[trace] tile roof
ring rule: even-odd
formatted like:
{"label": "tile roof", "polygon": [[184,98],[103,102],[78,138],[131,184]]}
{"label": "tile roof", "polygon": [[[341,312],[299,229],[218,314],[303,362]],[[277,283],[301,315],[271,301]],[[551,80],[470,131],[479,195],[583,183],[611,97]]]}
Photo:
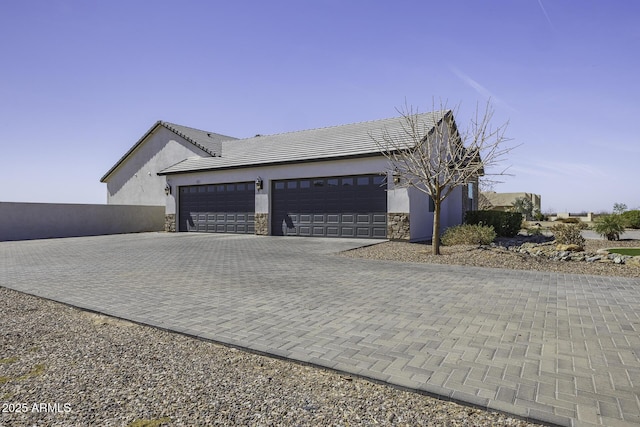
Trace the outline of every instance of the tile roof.
{"label": "tile roof", "polygon": [[224,135],[192,128],[163,121],[157,121],[111,168],[101,179],[100,182],[105,182],[112,173],[144,142],[146,138],[160,126],[164,127],[171,131],[205,152],[212,156],[220,155],[219,148],[222,141],[235,139],[236,138]]}
{"label": "tile roof", "polygon": [[159,124],[165,127],[213,156],[217,156],[221,155],[216,148],[220,142],[227,140],[236,140],[236,138],[224,135],[175,124],[164,121],[160,121]]}
{"label": "tile roof", "polygon": [[[350,157],[378,155],[382,150],[371,137],[380,138],[385,131],[392,135],[401,135],[403,122],[401,117],[385,119],[271,135],[260,136],[230,141],[222,141],[222,155],[218,157],[197,157],[189,158],[159,172],[160,175],[220,169],[248,167],[267,164],[311,161]],[[425,125],[425,133],[434,127],[450,110],[418,114],[419,122]]]}

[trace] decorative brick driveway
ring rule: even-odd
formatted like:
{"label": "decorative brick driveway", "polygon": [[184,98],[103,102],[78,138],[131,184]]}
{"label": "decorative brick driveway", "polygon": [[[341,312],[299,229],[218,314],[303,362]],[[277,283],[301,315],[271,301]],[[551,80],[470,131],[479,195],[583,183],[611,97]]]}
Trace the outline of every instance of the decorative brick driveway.
{"label": "decorative brick driveway", "polygon": [[372,242],[359,240],[265,237],[230,235],[144,233],[140,234],[0,243],[0,285],[96,311],[213,340],[352,373],[433,394],[560,425],[640,425],[640,279],[619,278],[362,260],[338,257],[334,253]]}

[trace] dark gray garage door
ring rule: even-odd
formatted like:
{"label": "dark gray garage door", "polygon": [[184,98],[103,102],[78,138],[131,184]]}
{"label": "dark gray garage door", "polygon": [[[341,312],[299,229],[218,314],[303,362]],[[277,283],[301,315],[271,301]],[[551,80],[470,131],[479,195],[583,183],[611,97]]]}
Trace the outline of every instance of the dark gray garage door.
{"label": "dark gray garage door", "polygon": [[215,232],[224,233],[254,233],[255,201],[255,184],[251,182],[190,186],[180,187],[179,206],[179,231]]}
{"label": "dark gray garage door", "polygon": [[387,238],[387,208],[386,181],[382,175],[359,175],[349,176],[273,181],[272,186],[272,235],[285,235],[333,237]]}

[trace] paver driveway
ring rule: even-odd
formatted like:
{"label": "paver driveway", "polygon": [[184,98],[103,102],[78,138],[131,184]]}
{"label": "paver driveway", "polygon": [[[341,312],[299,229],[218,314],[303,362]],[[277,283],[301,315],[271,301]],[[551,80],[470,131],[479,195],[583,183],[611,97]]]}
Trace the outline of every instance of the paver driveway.
{"label": "paver driveway", "polygon": [[640,279],[603,277],[351,259],[335,256],[336,252],[372,242],[341,239],[288,238],[229,235],[148,233],[142,234],[0,243],[0,285],[88,309],[263,352],[320,365],[534,419],[564,425],[630,425],[640,423]]}

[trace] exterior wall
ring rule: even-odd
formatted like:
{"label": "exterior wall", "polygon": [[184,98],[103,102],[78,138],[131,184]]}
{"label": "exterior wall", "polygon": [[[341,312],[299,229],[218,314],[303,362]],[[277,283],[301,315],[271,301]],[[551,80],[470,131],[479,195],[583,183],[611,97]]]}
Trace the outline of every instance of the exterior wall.
{"label": "exterior wall", "polygon": [[[158,172],[189,157],[198,156],[207,156],[209,155],[164,127],[160,126],[116,169],[107,180],[107,203],[121,205],[155,205],[166,206],[168,197],[165,193],[166,180],[164,176],[157,176]],[[176,212],[167,211],[171,214]]]}
{"label": "exterior wall", "polygon": [[[271,235],[271,223],[269,215],[271,208],[271,182],[275,180],[337,176],[356,174],[388,173],[388,161],[382,157],[371,157],[367,158],[283,165],[262,166],[251,168],[169,175],[165,177],[172,188],[172,194],[166,198],[167,203],[166,214],[176,214],[179,204],[179,186],[255,181],[259,176],[263,183],[263,189],[255,192],[256,234]],[[432,237],[433,221],[433,212],[429,212],[429,197],[416,189],[397,187],[388,176],[387,201],[388,223],[388,238],[399,239],[408,239],[412,241],[428,240]],[[462,190],[467,191],[466,187],[459,187],[443,204],[442,229],[462,222],[463,212]]]}
{"label": "exterior wall", "polygon": [[163,230],[165,221],[164,210],[162,206],[99,205],[75,204],[21,203],[1,202],[0,207],[0,241],[68,237],[158,231]]}
{"label": "exterior wall", "polygon": [[[256,192],[255,204],[256,214],[256,228],[258,224],[258,218],[262,218],[259,214],[267,215],[266,220],[267,234],[271,234],[269,213],[271,209],[270,202],[271,182],[275,180],[301,178],[308,178],[347,175],[354,174],[366,174],[385,173],[389,167],[386,159],[382,157],[371,157],[367,158],[283,165],[262,166],[253,168],[213,171],[165,176],[172,187],[172,193],[167,199],[167,213],[176,213],[179,203],[179,194],[178,187],[192,185],[249,181],[255,181],[259,176],[263,181],[263,189]],[[404,188],[395,188],[391,184],[387,194],[388,212],[409,214],[408,190]]]}

